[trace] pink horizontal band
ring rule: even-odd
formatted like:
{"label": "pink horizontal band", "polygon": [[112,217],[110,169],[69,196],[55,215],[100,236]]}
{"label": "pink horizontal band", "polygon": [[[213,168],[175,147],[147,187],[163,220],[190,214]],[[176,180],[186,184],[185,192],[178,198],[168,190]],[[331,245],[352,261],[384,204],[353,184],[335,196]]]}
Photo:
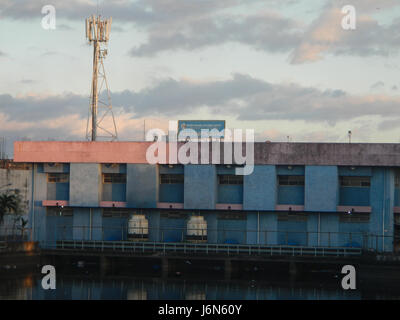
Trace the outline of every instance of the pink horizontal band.
{"label": "pink horizontal band", "polygon": [[157,208],[164,209],[182,209],[184,208],[184,204],[182,203],[174,203],[158,202],[157,204]]}
{"label": "pink horizontal band", "polygon": [[43,200],[42,202],[42,206],[62,206],[66,207],[70,204],[69,203],[68,201],[60,200]]}
{"label": "pink horizontal band", "polygon": [[107,208],[111,207],[122,208],[126,208],[127,206],[127,202],[123,202],[107,201],[101,201],[100,203],[100,207],[105,207]]}
{"label": "pink horizontal band", "polygon": [[216,204],[216,209],[219,210],[241,210],[243,209],[243,205],[241,204]]}

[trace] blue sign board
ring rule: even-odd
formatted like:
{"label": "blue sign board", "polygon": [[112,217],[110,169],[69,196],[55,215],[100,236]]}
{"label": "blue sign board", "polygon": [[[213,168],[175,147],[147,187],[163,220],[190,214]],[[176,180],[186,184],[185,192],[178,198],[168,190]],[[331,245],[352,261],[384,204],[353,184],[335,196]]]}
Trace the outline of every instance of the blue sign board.
{"label": "blue sign board", "polygon": [[[178,123],[178,136],[181,131],[182,131],[186,129],[190,129],[195,131],[200,139],[201,137],[201,130],[217,130],[221,133],[215,137],[219,137],[223,138],[224,137],[223,130],[225,130],[225,120],[179,120]],[[210,133],[210,137],[214,137],[211,131]]]}

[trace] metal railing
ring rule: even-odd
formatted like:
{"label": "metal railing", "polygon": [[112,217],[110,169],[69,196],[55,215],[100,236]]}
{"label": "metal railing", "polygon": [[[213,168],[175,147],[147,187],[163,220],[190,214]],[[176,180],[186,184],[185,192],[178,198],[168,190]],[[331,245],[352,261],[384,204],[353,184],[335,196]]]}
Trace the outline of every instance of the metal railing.
{"label": "metal railing", "polygon": [[122,241],[99,241],[75,240],[69,241],[61,240],[49,247],[49,249],[72,250],[80,250],[104,252],[137,253],[137,254],[146,253],[178,254],[201,254],[210,255],[215,254],[233,256],[243,255],[254,256],[309,256],[338,257],[357,256],[362,254],[361,248],[350,248],[342,247],[333,248],[319,247],[287,246],[249,245],[219,244],[195,243],[136,242]]}
{"label": "metal railing", "polygon": [[[154,228],[150,227],[136,228],[135,238],[129,238],[129,235],[134,231],[126,226],[106,227],[102,226],[97,227],[77,226],[59,226],[52,228],[46,228],[45,236],[41,238],[39,232],[36,233],[40,240],[45,241],[47,245],[52,242],[61,241],[77,241],[81,240],[88,241],[119,242],[123,241],[159,243],[195,243],[245,245],[257,245],[299,247],[315,247],[336,248],[340,247],[361,249],[365,251],[387,251],[392,250],[394,243],[400,241],[396,237],[376,235],[368,233],[352,232],[328,232],[294,231],[256,230],[225,229],[189,230],[186,228],[178,228],[168,227]],[[189,234],[197,234],[195,238]]]}

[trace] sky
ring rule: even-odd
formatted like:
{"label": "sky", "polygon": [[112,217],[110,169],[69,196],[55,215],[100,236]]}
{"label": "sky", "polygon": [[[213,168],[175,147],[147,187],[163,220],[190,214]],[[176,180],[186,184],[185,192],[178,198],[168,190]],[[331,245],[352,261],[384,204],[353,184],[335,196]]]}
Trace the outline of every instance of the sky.
{"label": "sky", "polygon": [[[169,120],[225,120],[228,128],[255,129],[256,141],[297,142],[348,142],[348,131],[352,130],[352,142],[400,143],[400,56],[400,0],[137,0],[0,0],[0,137],[6,137],[9,153],[14,140],[85,140],[92,72],[93,49],[85,38],[85,18],[97,13],[106,18],[112,17],[113,21],[105,66],[118,132],[119,140],[143,140],[145,129],[155,128],[167,129]],[[47,30],[42,27],[42,8],[51,4],[56,10],[56,30]],[[341,23],[346,14],[341,11],[344,5],[354,6],[356,14],[356,29],[344,30]]]}

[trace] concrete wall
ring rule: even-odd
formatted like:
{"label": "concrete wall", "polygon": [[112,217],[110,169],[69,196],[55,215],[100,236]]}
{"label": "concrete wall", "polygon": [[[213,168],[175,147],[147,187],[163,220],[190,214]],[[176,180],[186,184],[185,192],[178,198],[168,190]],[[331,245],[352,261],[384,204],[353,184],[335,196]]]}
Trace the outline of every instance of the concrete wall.
{"label": "concrete wall", "polygon": [[[254,143],[254,164],[283,165],[328,165],[351,166],[400,166],[400,144],[394,143],[380,144],[360,143]],[[73,142],[48,141],[20,141],[14,143],[14,158],[16,162],[50,162],[73,163],[136,163],[147,164],[146,151],[154,143],[150,142]],[[220,157],[223,164],[224,151],[221,143]],[[201,157],[201,147],[199,151],[198,164]],[[167,159],[169,159],[168,144],[167,145]],[[180,143],[178,148],[184,144]]]}
{"label": "concrete wall", "polygon": [[185,177],[184,184],[185,188],[184,195],[184,209],[215,209],[217,194],[217,178],[215,165],[185,165],[184,170]]}
{"label": "concrete wall", "polygon": [[85,163],[71,163],[70,170],[70,201],[69,199],[70,206],[89,207],[98,207],[101,195],[100,193],[101,187],[101,173],[99,164]]}
{"label": "concrete wall", "polygon": [[338,171],[336,166],[306,166],[305,175],[305,211],[336,212],[336,208],[338,204]]}
{"label": "concrete wall", "polygon": [[129,207],[138,208],[156,208],[158,200],[159,190],[159,175],[158,166],[154,165],[138,164],[127,164],[127,194],[126,199]]}
{"label": "concrete wall", "polygon": [[277,201],[277,184],[276,167],[268,165],[266,166],[262,166],[256,165],[252,174],[244,176],[244,184],[243,207],[244,210],[275,210],[275,206]]}

